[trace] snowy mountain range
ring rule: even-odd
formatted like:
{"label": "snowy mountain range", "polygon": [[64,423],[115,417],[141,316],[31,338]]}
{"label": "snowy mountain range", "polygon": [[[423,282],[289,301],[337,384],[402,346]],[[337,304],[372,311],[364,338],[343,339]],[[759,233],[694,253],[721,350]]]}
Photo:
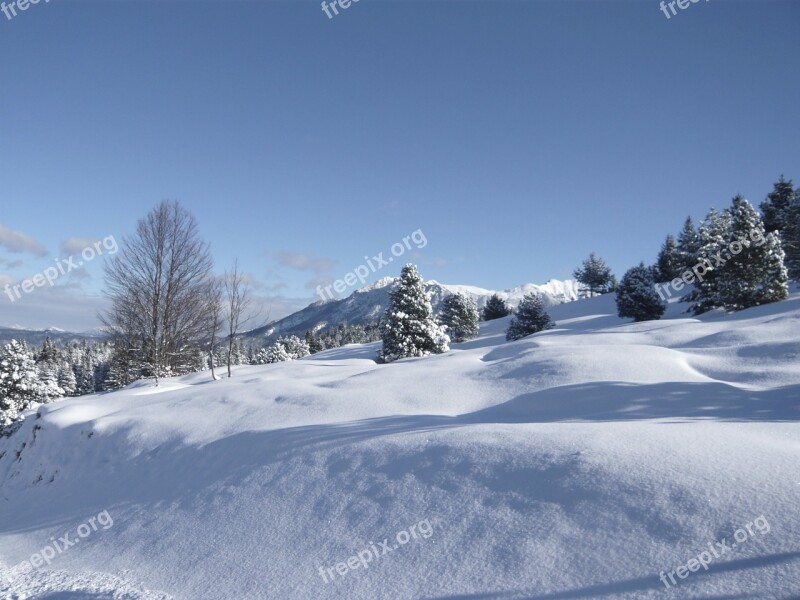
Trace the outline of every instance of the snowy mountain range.
{"label": "snowy mountain range", "polygon": [[[354,292],[346,298],[315,302],[297,312],[262,327],[247,332],[242,336],[249,339],[262,338],[271,341],[281,335],[302,335],[309,329],[316,331],[333,327],[341,323],[366,325],[377,323],[383,314],[389,301],[389,293],[400,279],[395,277],[386,277]],[[575,300],[579,297],[579,283],[574,280],[552,280],[540,285],[528,283],[505,290],[495,291],[474,286],[441,284],[434,280],[427,281],[426,285],[435,313],[448,295],[460,292],[475,300],[480,310],[488,300],[495,292],[512,307],[516,307],[526,293],[535,293],[541,296],[546,306],[552,306]],[[47,337],[60,344],[102,339],[104,334],[101,328],[83,332],[71,332],[56,328],[32,329],[17,327],[0,327],[0,345],[8,343],[13,339],[23,340],[29,345],[40,345]]]}
{"label": "snowy mountain range", "polygon": [[[389,294],[400,279],[395,277],[385,277],[355,292],[346,298],[316,302],[297,312],[267,325],[247,332],[244,337],[251,338],[262,337],[272,339],[282,335],[302,335],[308,330],[316,331],[332,327],[344,322],[350,325],[376,324],[384,313],[389,301]],[[562,281],[553,279],[542,285],[528,283],[502,291],[495,291],[473,286],[442,284],[434,280],[427,281],[426,285],[435,313],[448,295],[460,292],[473,299],[480,310],[495,292],[512,307],[516,307],[526,293],[534,293],[540,296],[546,306],[552,306],[575,300],[579,297],[579,283],[574,280]]]}
{"label": "snowy mountain range", "polygon": [[55,342],[61,345],[66,345],[76,342],[98,340],[104,338],[104,332],[100,328],[82,332],[72,332],[53,327],[41,329],[29,329],[15,326],[5,327],[0,326],[0,346],[8,343],[15,339],[21,341],[25,341],[29,346],[40,345],[48,337]]}

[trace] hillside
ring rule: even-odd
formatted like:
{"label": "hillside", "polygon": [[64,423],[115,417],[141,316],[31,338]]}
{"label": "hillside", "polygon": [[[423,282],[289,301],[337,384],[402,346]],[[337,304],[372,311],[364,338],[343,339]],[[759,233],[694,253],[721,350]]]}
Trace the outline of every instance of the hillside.
{"label": "hillside", "polygon": [[[263,327],[247,332],[244,337],[274,339],[281,335],[296,335],[302,337],[307,330],[317,331],[344,323],[351,325],[363,325],[377,323],[384,313],[389,301],[389,292],[397,285],[398,277],[386,277],[354,292],[345,298],[316,302],[297,312]],[[579,295],[579,284],[574,280],[551,280],[544,284],[524,284],[507,290],[495,291],[473,286],[441,284],[434,280],[428,280],[426,286],[434,311],[438,312],[442,302],[450,294],[460,292],[475,300],[479,310],[495,292],[512,307],[516,307],[526,293],[534,293],[541,296],[545,305],[550,306],[575,300]]]}
{"label": "hillside", "polygon": [[[692,318],[674,301],[663,320],[633,324],[615,317],[613,294],[550,307],[557,328],[509,344],[503,339],[508,318],[482,324],[480,337],[441,355],[376,364],[377,344],[345,346],[294,362],[236,368],[233,379],[212,382],[206,372],[166,381],[160,389],[143,382],[117,392],[44,404],[12,438],[0,441],[0,555],[5,566],[0,598],[204,598],[347,599],[796,598],[800,593],[800,474],[800,292],[796,288],[787,301],[726,315],[719,311]],[[106,511],[114,525],[95,530],[40,569],[18,566],[36,552]],[[660,578],[723,541],[730,549],[667,588]],[[747,526],[745,541],[733,535]]]}

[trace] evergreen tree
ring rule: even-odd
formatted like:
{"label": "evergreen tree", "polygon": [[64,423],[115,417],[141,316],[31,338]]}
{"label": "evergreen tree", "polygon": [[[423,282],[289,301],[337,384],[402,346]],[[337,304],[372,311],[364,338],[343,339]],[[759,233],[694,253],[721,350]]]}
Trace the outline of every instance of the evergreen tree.
{"label": "evergreen tree", "polygon": [[373,324],[348,326],[345,324],[340,324],[335,328],[329,329],[325,331],[321,331],[315,338],[320,350],[338,347],[341,345],[349,343],[368,343],[382,340],[382,337],[380,324]]}
{"label": "evergreen tree", "polygon": [[256,359],[258,364],[270,364],[292,360],[283,345],[276,343],[268,347],[263,349],[257,354]]}
{"label": "evergreen tree", "polygon": [[309,348],[309,352],[312,354],[322,351],[324,347],[319,339],[314,335],[313,331],[309,329],[305,333],[305,341]]}
{"label": "evergreen tree", "polygon": [[109,360],[109,368],[107,376],[104,382],[104,389],[111,390],[124,387],[141,378],[142,372],[142,366],[140,360],[140,353],[135,349],[131,349],[128,344],[128,341],[123,338],[119,338],[114,341]]}
{"label": "evergreen tree", "polygon": [[796,191],[793,199],[787,210],[787,223],[785,229],[780,236],[785,254],[785,264],[787,268],[790,279],[796,281],[800,281],[800,187]]}
{"label": "evergreen tree", "polygon": [[506,339],[510,341],[518,340],[535,333],[555,327],[544,307],[539,296],[533,293],[527,293],[523,298],[516,310],[515,315],[511,320],[508,328],[506,332]]}
{"label": "evergreen tree", "polygon": [[110,367],[110,363],[107,361],[104,361],[95,363],[94,372],[94,392],[100,392],[107,391],[106,382],[108,378]]}
{"label": "evergreen tree", "polygon": [[360,344],[366,342],[366,334],[363,326],[357,324],[350,327],[345,331],[344,338],[344,344]]}
{"label": "evergreen tree", "polygon": [[92,363],[90,355],[86,350],[84,342],[80,359],[80,362],[73,367],[75,373],[77,390],[77,395],[83,395],[95,393],[94,365]]}
{"label": "evergreen tree", "polygon": [[64,390],[58,384],[58,366],[50,362],[37,365],[37,378],[39,386],[40,402],[49,402],[55,399],[65,396]]}
{"label": "evergreen tree", "polygon": [[587,288],[590,297],[596,294],[601,294],[610,292],[615,288],[616,282],[609,268],[602,259],[592,252],[588,258],[582,262],[581,267],[575,269],[573,275],[577,281]]}
{"label": "evergreen tree", "polygon": [[442,311],[439,320],[453,341],[459,343],[475,337],[478,332],[479,315],[474,300],[461,293],[456,293],[446,297],[442,306]]}
{"label": "evergreen tree", "polygon": [[437,324],[434,318],[429,296],[425,290],[423,279],[413,264],[408,264],[403,267],[399,282],[390,293],[390,300],[382,327],[383,348],[380,357],[387,363],[401,358],[425,356],[432,353],[442,353],[449,350],[449,337],[445,332],[443,327]]}
{"label": "evergreen tree", "polygon": [[616,292],[616,303],[619,316],[623,318],[632,318],[636,321],[655,320],[660,318],[665,311],[666,306],[657,293],[652,269],[645,267],[644,262],[628,270],[623,277]]}
{"label": "evergreen tree", "polygon": [[698,233],[700,248],[697,256],[698,260],[697,264],[707,271],[695,281],[695,292],[692,296],[693,303],[692,308],[694,314],[700,314],[709,310],[722,306],[717,283],[716,284],[717,273],[716,269],[720,259],[727,249],[727,241],[731,218],[730,213],[726,210],[719,212],[712,208],[699,228]]}
{"label": "evergreen tree", "polygon": [[499,295],[495,293],[489,299],[483,309],[483,320],[488,321],[508,316],[511,312],[506,302]]}
{"label": "evergreen tree", "polygon": [[63,391],[65,396],[75,396],[77,389],[77,382],[72,367],[67,360],[64,359],[60,362],[58,370],[58,385]]}
{"label": "evergreen tree", "polygon": [[49,336],[43,342],[41,351],[38,354],[35,359],[37,371],[37,377],[40,387],[40,393],[43,401],[47,402],[64,396],[64,390],[58,386],[59,355],[58,351]]}
{"label": "evergreen tree", "polygon": [[779,232],[783,234],[789,222],[789,209],[795,197],[795,192],[792,186],[792,180],[786,181],[782,174],[778,181],[773,185],[774,189],[767,196],[760,206],[763,217],[763,226],[767,232]]}
{"label": "evergreen tree", "polygon": [[257,364],[267,364],[295,360],[310,355],[310,350],[306,341],[302,340],[296,336],[289,336],[287,337],[280,337],[275,343],[268,347],[260,350],[256,355],[255,359]]}
{"label": "evergreen tree", "polygon": [[276,344],[281,345],[291,360],[299,359],[309,355],[310,353],[310,349],[307,343],[296,336],[280,337],[276,343]]}
{"label": "evergreen tree", "polygon": [[346,341],[347,335],[347,327],[346,323],[339,323],[336,329],[334,334],[334,338],[338,347],[345,345],[348,342]]}
{"label": "evergreen tree", "polygon": [[58,350],[48,335],[42,344],[42,348],[35,360],[39,363],[46,363],[57,364],[59,356]]}
{"label": "evergreen tree", "polygon": [[230,348],[230,361],[232,365],[241,365],[248,364],[247,352],[246,351],[243,342],[240,338],[236,338]]}
{"label": "evergreen tree", "polygon": [[681,266],[680,271],[683,272],[692,269],[698,262],[698,256],[702,245],[699,234],[694,226],[690,215],[686,220],[682,229],[678,237],[677,247],[681,262]]}
{"label": "evergreen tree", "polygon": [[726,237],[729,258],[719,269],[715,282],[720,305],[730,312],[785,299],[788,294],[788,277],[784,262],[784,254],[780,241],[780,234],[776,231],[765,235],[764,223],[756,210],[741,196],[736,196],[729,211],[731,217]]}
{"label": "evergreen tree", "polygon": [[0,354],[0,429],[10,426],[20,420],[20,414],[34,403],[42,400],[34,359],[24,343],[13,340],[5,346]]}
{"label": "evergreen tree", "polygon": [[680,277],[685,270],[681,256],[676,243],[675,238],[671,235],[667,235],[666,239],[658,255],[654,271],[655,281],[661,283],[669,282]]}

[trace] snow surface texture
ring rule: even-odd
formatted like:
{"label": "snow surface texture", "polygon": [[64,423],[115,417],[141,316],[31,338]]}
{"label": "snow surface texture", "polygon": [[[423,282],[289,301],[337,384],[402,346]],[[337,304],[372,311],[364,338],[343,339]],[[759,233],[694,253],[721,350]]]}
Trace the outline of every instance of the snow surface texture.
{"label": "snow surface texture", "polygon": [[[503,340],[508,318],[482,324],[480,337],[441,355],[377,365],[378,344],[346,346],[288,363],[236,368],[233,379],[212,382],[207,372],[165,381],[159,389],[144,381],[114,393],[72,399],[41,406],[13,437],[0,442],[0,598],[360,599],[799,598],[800,586],[800,292],[783,302],[727,315],[720,312],[689,318],[684,304],[672,303],[662,321],[632,324],[615,317],[613,294],[549,308],[557,327],[513,343]],[[66,534],[77,540],[80,527],[107,510],[114,526],[94,530],[38,569],[19,564]],[[668,588],[659,579],[723,540],[731,549]],[[749,524],[752,531],[739,543],[733,533]]]}

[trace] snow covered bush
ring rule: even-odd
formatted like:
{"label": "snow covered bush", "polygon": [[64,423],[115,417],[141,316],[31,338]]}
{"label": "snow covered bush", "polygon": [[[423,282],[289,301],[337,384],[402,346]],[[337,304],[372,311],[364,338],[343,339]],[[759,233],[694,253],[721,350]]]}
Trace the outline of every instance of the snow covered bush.
{"label": "snow covered bush", "polygon": [[623,318],[632,318],[636,321],[655,320],[660,318],[665,311],[666,306],[656,291],[653,270],[642,263],[628,270],[623,277],[618,287],[616,295],[616,303],[619,316]]}
{"label": "snow covered bush", "polygon": [[554,323],[546,312],[539,296],[533,293],[527,293],[523,298],[518,307],[514,317],[511,320],[509,327],[506,332],[506,339],[509,341],[519,340],[529,335],[554,327]]}
{"label": "snow covered bush", "polygon": [[476,305],[474,300],[461,293],[457,293],[448,296],[443,302],[442,311],[439,318],[440,323],[445,327],[453,342],[463,342],[476,336],[478,332],[478,325],[479,317]]}
{"label": "snow covered bush", "polygon": [[434,318],[429,296],[424,287],[424,281],[413,264],[407,264],[403,267],[397,287],[390,292],[390,301],[385,313],[382,328],[383,347],[380,356],[383,361],[388,363],[401,358],[425,356],[434,353],[448,352],[450,339],[443,326],[437,324]]}
{"label": "snow covered bush", "polygon": [[38,381],[36,365],[31,354],[24,343],[13,341],[6,345],[0,354],[0,429],[13,424],[20,419],[20,414],[32,404],[42,400],[40,385]]}
{"label": "snow covered bush", "polygon": [[296,336],[280,337],[274,344],[266,348],[262,348],[256,355],[255,359],[257,364],[268,364],[298,359],[309,355],[310,351],[308,343]]}
{"label": "snow covered bush", "polygon": [[262,348],[256,355],[256,360],[258,364],[270,364],[292,360],[291,358],[282,345],[276,343],[266,348]]}
{"label": "snow covered bush", "polygon": [[281,345],[292,360],[298,359],[310,355],[310,347],[306,341],[296,336],[292,335],[287,337],[282,337],[278,339],[277,344]]}

